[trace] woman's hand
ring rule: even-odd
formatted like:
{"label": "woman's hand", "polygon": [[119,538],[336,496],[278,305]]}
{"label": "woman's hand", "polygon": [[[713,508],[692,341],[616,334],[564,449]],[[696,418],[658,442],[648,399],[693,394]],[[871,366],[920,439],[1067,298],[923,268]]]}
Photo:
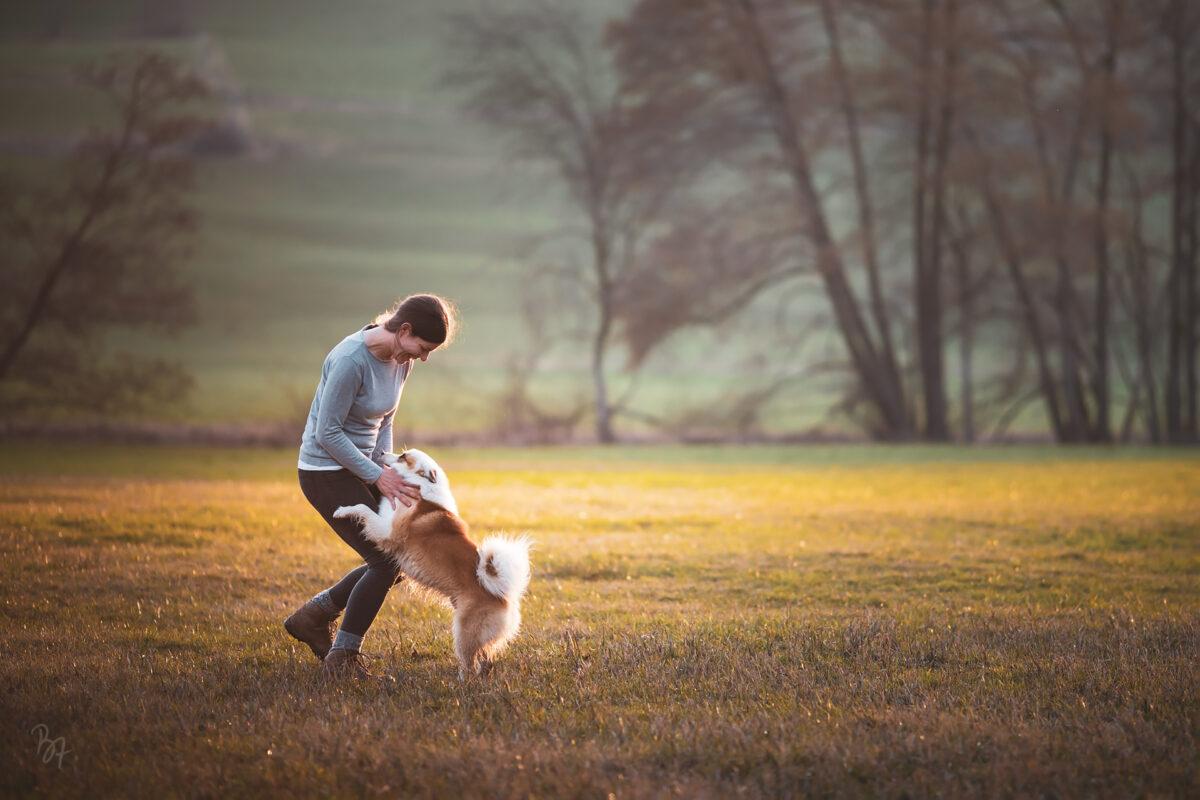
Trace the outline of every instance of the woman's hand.
{"label": "woman's hand", "polygon": [[383,496],[388,498],[392,505],[393,509],[397,509],[397,501],[407,507],[411,507],[420,497],[420,490],[419,486],[407,482],[394,470],[390,468],[385,468],[375,483]]}

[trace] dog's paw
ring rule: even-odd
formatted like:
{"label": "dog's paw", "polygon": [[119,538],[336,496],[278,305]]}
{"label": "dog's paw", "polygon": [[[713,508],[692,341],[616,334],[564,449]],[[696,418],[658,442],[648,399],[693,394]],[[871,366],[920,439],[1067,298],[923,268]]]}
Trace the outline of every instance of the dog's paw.
{"label": "dog's paw", "polygon": [[331,515],[335,518],[347,518],[357,516],[354,507],[339,506]]}

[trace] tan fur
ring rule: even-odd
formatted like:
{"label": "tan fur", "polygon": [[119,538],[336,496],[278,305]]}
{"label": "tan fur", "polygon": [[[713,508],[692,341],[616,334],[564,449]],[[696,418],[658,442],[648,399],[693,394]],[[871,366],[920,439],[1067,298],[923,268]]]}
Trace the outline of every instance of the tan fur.
{"label": "tan fur", "polygon": [[381,550],[391,556],[410,579],[447,598],[454,609],[455,650],[459,661],[460,675],[488,672],[492,660],[515,634],[520,612],[510,608],[507,602],[490,594],[479,583],[476,573],[479,558],[478,549],[468,536],[468,526],[459,516],[422,498],[409,509],[398,512],[392,520],[390,537],[376,542]]}
{"label": "tan fur", "polygon": [[383,462],[411,485],[420,487],[421,499],[411,507],[393,508],[389,499],[381,500],[376,510],[362,504],[335,509],[333,517],[359,519],[364,535],[386,554],[390,556],[414,584],[449,601],[454,610],[453,632],[461,677],[487,672],[496,656],[518,632],[521,622],[520,603],[529,581],[528,549],[531,542],[525,537],[492,536],[482,542],[483,551],[469,538],[467,524],[458,515],[458,508],[445,473],[429,455],[414,449],[386,456]]}

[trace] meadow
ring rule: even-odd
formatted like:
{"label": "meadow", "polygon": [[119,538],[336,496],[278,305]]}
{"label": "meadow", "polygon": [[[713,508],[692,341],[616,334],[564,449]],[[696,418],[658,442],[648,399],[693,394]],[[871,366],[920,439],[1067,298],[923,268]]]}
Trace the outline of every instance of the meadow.
{"label": "meadow", "polygon": [[0,794],[7,796],[411,796],[416,797],[1197,796],[1200,784],[1200,459],[1189,451],[818,447],[436,450],[473,532],[526,532],[537,540],[523,632],[488,681],[457,682],[446,607],[395,590],[365,642],[372,668],[395,678],[382,686],[325,685],[308,650],[287,637],[279,623],[294,606],[354,566],[356,560],[304,501],[295,483],[294,451],[8,444],[0,445],[0,611],[7,648],[1,661]]}

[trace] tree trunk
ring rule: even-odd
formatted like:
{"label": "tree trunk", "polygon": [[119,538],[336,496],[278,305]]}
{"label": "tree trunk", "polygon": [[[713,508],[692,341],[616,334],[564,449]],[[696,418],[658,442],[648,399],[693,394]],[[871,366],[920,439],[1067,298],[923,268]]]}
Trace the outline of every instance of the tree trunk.
{"label": "tree trunk", "polygon": [[933,0],[922,0],[922,39],[918,61],[916,135],[913,183],[913,216],[912,229],[915,321],[918,364],[921,377],[924,418],[922,428],[923,439],[939,440],[945,437],[944,403],[940,383],[936,383],[940,369],[940,332],[934,325],[938,313],[937,294],[929,261],[926,205],[929,149],[930,96],[932,92]]}
{"label": "tree trunk", "polygon": [[1173,120],[1172,143],[1172,188],[1171,257],[1168,287],[1166,405],[1166,431],[1168,442],[1183,441],[1183,364],[1187,304],[1184,297],[1186,283],[1184,279],[1186,208],[1185,196],[1187,189],[1185,176],[1187,163],[1186,138],[1187,111],[1185,90],[1186,0],[1174,0],[1171,8],[1172,54],[1172,100]]}
{"label": "tree trunk", "polygon": [[615,443],[616,439],[611,422],[611,410],[608,402],[606,380],[604,372],[604,359],[610,322],[606,318],[597,332],[593,345],[592,368],[596,422],[596,435],[599,442],[605,444]]}
{"label": "tree trunk", "polygon": [[597,293],[599,320],[593,341],[592,362],[592,372],[596,421],[596,437],[601,444],[611,444],[617,440],[612,427],[612,411],[608,398],[604,363],[613,317],[613,288],[609,268],[609,250],[606,225],[594,206],[591,213],[592,223],[593,266],[597,277]]}
{"label": "tree trunk", "polygon": [[960,333],[958,345],[960,385],[961,425],[961,438],[964,443],[973,443],[976,437],[974,417],[974,392],[972,363],[975,323],[975,313],[973,305],[973,295],[970,283],[970,263],[967,249],[952,232],[949,236],[955,258],[955,283],[957,306],[959,311]]}
{"label": "tree trunk", "polygon": [[1096,329],[1093,382],[1093,394],[1096,404],[1096,418],[1092,438],[1106,443],[1112,440],[1110,425],[1108,323],[1109,309],[1109,271],[1108,223],[1107,219],[1112,141],[1111,105],[1113,84],[1117,67],[1117,36],[1121,13],[1121,2],[1110,5],[1106,18],[1107,38],[1106,51],[1102,62],[1103,84],[1099,126],[1100,132],[1099,174],[1096,205],[1095,236],[1096,280],[1095,305],[1095,323]]}
{"label": "tree trunk", "polygon": [[[1064,226],[1061,222],[1051,227],[1050,234],[1056,277],[1053,299],[1058,337],[1059,372],[1061,377],[1062,407],[1065,416],[1059,441],[1076,442],[1085,440],[1088,430],[1088,414],[1083,392],[1086,384],[1081,375],[1080,357],[1083,353],[1076,326],[1078,307],[1064,235]],[[1047,208],[1065,210],[1070,208],[1084,139],[1086,104],[1081,103],[1072,129],[1071,142],[1060,182],[1056,180],[1036,93],[1036,74],[1024,74],[1022,78],[1022,88],[1040,169],[1044,199]]]}
{"label": "tree trunk", "polygon": [[1119,442],[1126,445],[1132,441],[1133,435],[1134,423],[1141,405],[1141,395],[1143,387],[1141,381],[1136,379],[1130,382],[1130,395],[1119,433]]}
{"label": "tree trunk", "polygon": [[952,131],[957,50],[955,42],[955,23],[958,0],[944,0],[944,17],[938,33],[942,51],[938,125],[935,137],[932,212],[928,242],[924,249],[926,289],[921,357],[926,415],[926,439],[943,442],[949,438],[944,380],[942,318],[942,256],[945,215],[946,171],[952,144]]}
{"label": "tree trunk", "polygon": [[890,321],[883,295],[877,252],[873,205],[862,148],[856,98],[844,64],[841,42],[833,0],[821,0],[820,9],[830,48],[830,59],[847,128],[848,146],[852,164],[856,199],[858,207],[864,262],[867,272],[872,314],[880,339],[880,356],[888,375],[888,381],[897,386],[902,385],[890,328]]}
{"label": "tree trunk", "polygon": [[879,416],[879,428],[873,435],[886,440],[908,439],[911,430],[905,405],[902,386],[889,380],[865,323],[847,277],[814,183],[808,157],[792,118],[788,97],[771,58],[752,0],[727,0],[725,8],[740,12],[750,48],[760,70],[762,97],[797,196],[798,206],[807,216],[807,232],[817,252],[817,267],[856,373]]}
{"label": "tree trunk", "polygon": [[[1197,374],[1198,319],[1197,262],[1200,257],[1200,122],[1190,107],[1185,110],[1191,122],[1187,134],[1190,153],[1190,167],[1185,187],[1187,201],[1183,222],[1184,231],[1183,284],[1184,306],[1183,313],[1185,334],[1183,350],[1185,368],[1184,383],[1185,387],[1183,436],[1186,441],[1195,443],[1200,433],[1200,423],[1198,419]],[[1193,35],[1200,25],[1192,27]],[[1192,45],[1187,45],[1187,49],[1194,51]]]}
{"label": "tree trunk", "polygon": [[1056,441],[1065,442],[1066,431],[1063,422],[1058,389],[1050,366],[1046,339],[1036,305],[1036,300],[1029,286],[1020,262],[1020,257],[994,189],[990,165],[971,128],[967,127],[965,131],[973,152],[973,157],[980,160],[983,166],[980,182],[980,190],[991,223],[993,234],[1013,284],[1026,328],[1034,347],[1039,379],[1039,387]]}
{"label": "tree trunk", "polygon": [[1146,399],[1142,406],[1145,425],[1150,442],[1157,444],[1162,442],[1162,429],[1159,417],[1159,403],[1153,357],[1154,346],[1149,269],[1149,265],[1143,233],[1144,205],[1141,188],[1135,172],[1126,165],[1125,173],[1130,189],[1130,196],[1134,204],[1132,211],[1133,228],[1126,244],[1125,269],[1129,286],[1129,312],[1134,324],[1134,336],[1138,359],[1139,384],[1144,388]]}

